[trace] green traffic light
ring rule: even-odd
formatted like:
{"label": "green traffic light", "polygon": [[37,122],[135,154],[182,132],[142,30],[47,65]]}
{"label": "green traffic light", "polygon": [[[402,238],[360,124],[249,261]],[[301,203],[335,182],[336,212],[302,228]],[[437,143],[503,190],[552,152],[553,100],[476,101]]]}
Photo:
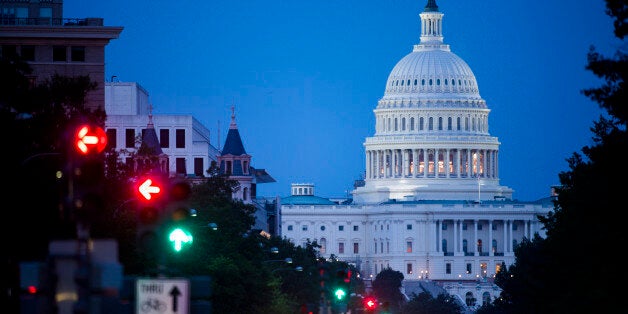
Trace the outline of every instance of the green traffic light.
{"label": "green traffic light", "polygon": [[183,244],[186,244],[191,245],[193,241],[193,236],[188,232],[187,232],[180,228],[177,228],[170,232],[169,237],[169,241],[173,243],[173,248],[176,252],[180,252],[182,250]]}
{"label": "green traffic light", "polygon": [[342,300],[346,296],[346,292],[341,288],[339,288],[335,290],[334,294],[338,300]]}

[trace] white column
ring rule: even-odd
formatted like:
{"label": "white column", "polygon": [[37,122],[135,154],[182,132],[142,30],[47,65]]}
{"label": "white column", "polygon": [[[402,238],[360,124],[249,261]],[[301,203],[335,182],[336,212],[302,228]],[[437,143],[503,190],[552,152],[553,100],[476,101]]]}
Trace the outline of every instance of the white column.
{"label": "white column", "polygon": [[493,224],[493,220],[489,220],[489,225],[488,223],[489,231],[489,256],[494,256],[493,247],[492,245],[493,241],[493,235],[492,230]]}
{"label": "white column", "polygon": [[446,178],[449,178],[450,176],[450,151],[447,147],[447,149],[445,149],[445,156],[444,160],[445,164],[445,174]]}
{"label": "white column", "polygon": [[424,177],[427,178],[428,174],[428,165],[429,159],[428,154],[428,149],[424,149]]}
{"label": "white column", "polygon": [[473,253],[474,251],[474,256],[480,256],[477,245],[478,243],[478,234],[477,236],[478,231],[477,226],[478,221],[474,219],[473,221],[474,223],[474,242],[473,244],[474,248]]}
{"label": "white column", "polygon": [[508,220],[504,220],[503,223],[503,236],[504,242],[503,247],[504,253],[505,255],[507,251],[508,253],[508,246],[509,248],[508,241],[508,235],[507,230]]}

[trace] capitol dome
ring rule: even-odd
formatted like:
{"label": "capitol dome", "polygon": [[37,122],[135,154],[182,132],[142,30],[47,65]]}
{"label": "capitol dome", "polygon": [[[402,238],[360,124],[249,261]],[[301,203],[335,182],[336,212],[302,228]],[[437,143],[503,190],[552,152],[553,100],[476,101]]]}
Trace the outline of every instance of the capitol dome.
{"label": "capitol dome", "polygon": [[363,185],[357,187],[353,194],[355,203],[375,203],[393,200],[472,200],[476,201],[512,198],[512,189],[499,183],[499,139],[490,135],[488,119],[490,110],[480,95],[476,78],[468,64],[450,50],[449,45],[443,42],[442,22],[443,16],[434,0],[429,0],[420,16],[421,20],[420,42],[394,66],[388,77],[383,97],[378,101],[375,111],[375,135],[366,138],[364,145],[366,152],[366,171]]}

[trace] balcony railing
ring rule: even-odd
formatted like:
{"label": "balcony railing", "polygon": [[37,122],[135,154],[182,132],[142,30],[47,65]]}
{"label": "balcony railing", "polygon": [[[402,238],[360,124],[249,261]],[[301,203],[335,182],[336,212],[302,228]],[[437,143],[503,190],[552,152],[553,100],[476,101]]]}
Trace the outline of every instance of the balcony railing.
{"label": "balcony railing", "polygon": [[103,18],[24,18],[6,17],[2,16],[4,17],[0,17],[0,25],[5,26],[19,25],[20,26],[66,26],[70,27],[75,26],[103,26]]}

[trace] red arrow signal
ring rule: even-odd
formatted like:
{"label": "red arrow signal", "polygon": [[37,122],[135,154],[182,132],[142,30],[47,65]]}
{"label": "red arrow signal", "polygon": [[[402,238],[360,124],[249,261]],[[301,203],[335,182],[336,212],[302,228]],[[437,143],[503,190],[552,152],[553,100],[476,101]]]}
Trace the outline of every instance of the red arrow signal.
{"label": "red arrow signal", "polygon": [[157,185],[153,185],[153,182],[154,183],[152,179],[148,178],[141,183],[138,188],[138,191],[142,197],[143,197],[147,200],[151,200],[154,196],[156,196],[161,192],[161,188]]}
{"label": "red arrow signal", "polygon": [[99,153],[103,151],[107,144],[107,136],[105,131],[101,127],[95,126],[86,125],[82,125],[76,131],[74,140],[75,146],[79,153],[85,155],[94,152]]}

